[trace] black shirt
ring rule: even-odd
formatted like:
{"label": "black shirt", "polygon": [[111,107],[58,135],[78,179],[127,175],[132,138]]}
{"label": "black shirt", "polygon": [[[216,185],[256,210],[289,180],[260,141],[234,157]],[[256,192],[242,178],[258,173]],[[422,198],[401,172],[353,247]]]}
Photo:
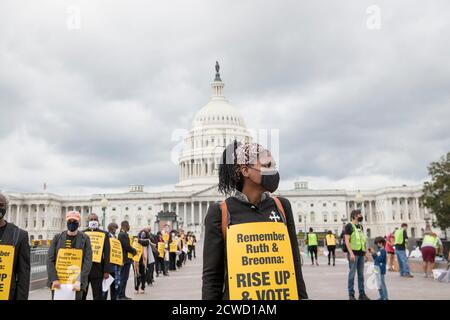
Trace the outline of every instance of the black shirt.
{"label": "black shirt", "polygon": [[[228,288],[228,284],[226,272],[226,247],[221,228],[222,223],[220,203],[216,203],[211,205],[205,218],[205,232],[203,256],[203,273],[202,300],[216,300],[229,299]],[[263,199],[259,205],[257,206],[247,201],[234,197],[230,197],[226,201],[230,217],[229,224],[235,224],[255,222],[269,222],[273,221],[275,216],[280,218],[280,214],[273,198],[268,197]],[[298,294],[299,298],[304,299],[308,298],[301,269],[300,256],[294,221],[291,206],[288,200],[280,197],[286,216],[288,231],[293,252],[293,256],[296,275]]]}
{"label": "black shirt", "polygon": [[4,232],[6,228],[7,223],[4,223],[6,224],[2,227],[0,227],[0,244],[4,233]]}
{"label": "black shirt", "polygon": [[[353,228],[352,223],[348,223],[345,227],[344,230],[344,234],[347,235],[351,236],[351,235],[353,232]],[[355,255],[359,256],[361,255],[365,255],[365,251],[361,250],[352,250],[354,254]],[[358,224],[357,224],[354,226],[358,229],[364,230],[363,229],[362,225]]]}
{"label": "black shirt", "polygon": [[76,236],[73,236],[67,235],[65,245],[66,248],[75,248],[75,240]]}

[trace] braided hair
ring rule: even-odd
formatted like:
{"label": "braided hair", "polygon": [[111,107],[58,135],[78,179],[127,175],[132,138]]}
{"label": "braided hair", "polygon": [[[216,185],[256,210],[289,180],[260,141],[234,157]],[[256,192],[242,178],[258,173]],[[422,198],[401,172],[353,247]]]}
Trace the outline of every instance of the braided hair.
{"label": "braided hair", "polygon": [[219,165],[219,178],[218,191],[225,195],[232,195],[235,190],[242,192],[244,183],[244,178],[240,169],[242,165],[251,165],[256,163],[261,153],[267,150],[257,143],[241,143],[236,140],[234,140],[231,144],[227,146],[223,152],[221,161]]}
{"label": "braided hair", "polygon": [[243,186],[243,182],[242,175],[238,169],[237,160],[236,150],[239,144],[235,139],[231,144],[227,146],[223,152],[221,161],[219,165],[219,178],[218,191],[225,195],[231,195],[234,190],[242,191]]}

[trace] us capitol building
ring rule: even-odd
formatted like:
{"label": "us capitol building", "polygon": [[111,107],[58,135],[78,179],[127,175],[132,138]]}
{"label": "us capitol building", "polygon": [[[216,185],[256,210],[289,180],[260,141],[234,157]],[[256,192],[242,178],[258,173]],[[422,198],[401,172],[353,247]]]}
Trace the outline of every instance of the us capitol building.
{"label": "us capitol building", "polygon": [[[239,141],[252,141],[252,138],[238,109],[230,104],[224,95],[224,83],[221,79],[218,64],[216,64],[216,74],[212,85],[212,95],[208,103],[198,111],[192,123],[192,128],[184,141],[183,148],[178,158],[179,180],[172,191],[153,193],[144,192],[144,185],[131,185],[127,192],[103,195],[95,194],[88,196],[67,196],[50,193],[45,190],[39,193],[6,193],[10,200],[7,220],[29,231],[30,240],[48,240],[65,228],[65,215],[67,211],[76,210],[81,213],[83,228],[87,223],[87,215],[92,212],[97,213],[101,222],[103,209],[105,209],[106,223],[115,222],[119,224],[123,220],[129,220],[132,234],[146,226],[151,226],[154,231],[160,227],[159,216],[167,212],[176,217],[176,226],[201,234],[203,227],[203,221],[209,206],[213,203],[224,199],[217,191],[218,173],[217,166],[224,146],[232,142],[235,138]],[[297,181],[291,190],[279,190],[275,194],[290,199],[298,232],[310,227],[317,231],[331,230],[339,235],[344,222],[348,222],[351,210],[360,207],[365,217],[365,231],[369,237],[384,235],[404,222],[408,223],[408,232],[411,237],[422,237],[426,224],[431,222],[436,218],[422,206],[419,199],[422,193],[422,185],[390,187],[364,191],[335,189],[331,190],[311,190],[306,181]]]}

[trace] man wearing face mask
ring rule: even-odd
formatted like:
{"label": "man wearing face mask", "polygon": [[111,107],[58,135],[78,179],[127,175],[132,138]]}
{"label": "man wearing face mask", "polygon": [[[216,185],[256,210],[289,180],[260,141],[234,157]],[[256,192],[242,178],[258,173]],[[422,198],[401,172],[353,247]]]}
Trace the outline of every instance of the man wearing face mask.
{"label": "man wearing face mask", "polygon": [[79,228],[81,217],[80,213],[76,211],[70,211],[66,213],[67,230],[55,236],[51,242],[48,252],[47,268],[48,278],[48,285],[52,292],[52,300],[54,296],[54,290],[60,289],[62,280],[58,275],[56,264],[59,256],[63,256],[65,249],[75,249],[74,252],[81,252],[81,268],[76,276],[76,279],[72,279],[70,282],[73,286],[73,290],[76,291],[75,298],[77,300],[81,300],[83,296],[84,291],[86,291],[88,286],[88,278],[92,264],[92,251],[90,239],[86,234],[78,230]]}
{"label": "man wearing face mask", "polygon": [[[110,288],[110,292],[111,300],[117,300],[117,297],[120,285],[120,274],[121,262],[120,264],[114,263],[113,259],[111,262],[110,260],[110,275],[114,278],[114,282],[111,284]],[[108,238],[113,239],[117,239],[116,233],[119,226],[115,223],[110,223],[108,226]],[[105,301],[107,298],[107,292],[105,295]]]}
{"label": "man wearing face mask", "polygon": [[[308,299],[301,268],[300,256],[293,215],[290,203],[286,198],[270,196],[278,187],[280,177],[270,151],[255,143],[239,143],[235,141],[224,150],[219,168],[219,191],[228,197],[225,201],[211,205],[205,218],[205,232],[203,256],[202,300],[227,300],[244,299],[263,300],[272,299],[277,300]],[[259,261],[247,259],[255,256],[253,250],[259,251],[259,257],[268,258],[277,254],[279,248],[284,248],[276,263],[259,265]],[[281,270],[289,275],[281,283],[279,277],[277,284],[274,275]],[[277,242],[271,242],[262,238],[270,237],[274,234],[278,235]],[[263,296],[264,292],[279,292],[281,295]],[[251,236],[257,240],[246,242],[244,238]],[[254,264],[258,264],[258,271],[255,270]]]}
{"label": "man wearing face mask", "polygon": [[2,277],[0,280],[0,300],[28,300],[30,281],[30,249],[28,239],[28,233],[13,224],[6,221],[5,216],[7,212],[8,204],[7,198],[0,193],[0,259],[4,258],[0,266],[7,268],[7,264],[13,267],[9,271],[0,270]]}
{"label": "man wearing face mask", "polygon": [[84,293],[83,300],[86,300],[89,288],[89,283],[91,284],[93,296],[93,300],[105,300],[106,296],[103,292],[102,287],[103,279],[107,279],[111,270],[110,261],[110,245],[108,233],[100,229],[99,228],[98,214],[92,213],[88,215],[88,229],[83,231],[90,237],[93,254],[93,260],[88,279],[88,285],[87,289]]}
{"label": "man wearing face mask", "polygon": [[131,298],[127,297],[126,294],[127,281],[128,281],[130,269],[132,264],[132,258],[130,258],[128,254],[130,254],[133,256],[137,254],[136,250],[132,247],[129,235],[128,234],[130,227],[129,222],[125,220],[121,222],[121,230],[119,234],[118,239],[121,243],[123,252],[123,256],[124,264],[120,271],[120,283],[118,295],[118,300],[131,300]]}
{"label": "man wearing face mask", "polygon": [[349,264],[348,287],[349,300],[356,300],[355,296],[354,283],[355,274],[357,274],[358,280],[359,300],[370,300],[365,293],[364,284],[364,266],[366,258],[366,239],[362,225],[363,217],[360,209],[351,211],[351,222],[346,225],[344,229],[345,236],[344,236],[347,252]]}

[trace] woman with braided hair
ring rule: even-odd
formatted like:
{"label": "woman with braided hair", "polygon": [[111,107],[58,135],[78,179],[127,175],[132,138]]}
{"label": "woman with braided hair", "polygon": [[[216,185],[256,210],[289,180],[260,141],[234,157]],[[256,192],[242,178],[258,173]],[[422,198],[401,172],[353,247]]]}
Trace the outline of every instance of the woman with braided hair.
{"label": "woman with braided hair", "polygon": [[[235,141],[224,150],[219,168],[219,178],[218,191],[228,197],[224,202],[211,205],[205,218],[205,231],[203,261],[203,274],[202,299],[207,300],[249,299],[260,300],[278,299],[283,300],[308,298],[301,270],[300,256],[296,234],[295,225],[290,202],[284,198],[270,196],[278,187],[280,177],[274,160],[270,151],[255,143],[239,143]],[[257,241],[250,240],[258,232]],[[239,248],[243,248],[247,252],[242,255]]]}

